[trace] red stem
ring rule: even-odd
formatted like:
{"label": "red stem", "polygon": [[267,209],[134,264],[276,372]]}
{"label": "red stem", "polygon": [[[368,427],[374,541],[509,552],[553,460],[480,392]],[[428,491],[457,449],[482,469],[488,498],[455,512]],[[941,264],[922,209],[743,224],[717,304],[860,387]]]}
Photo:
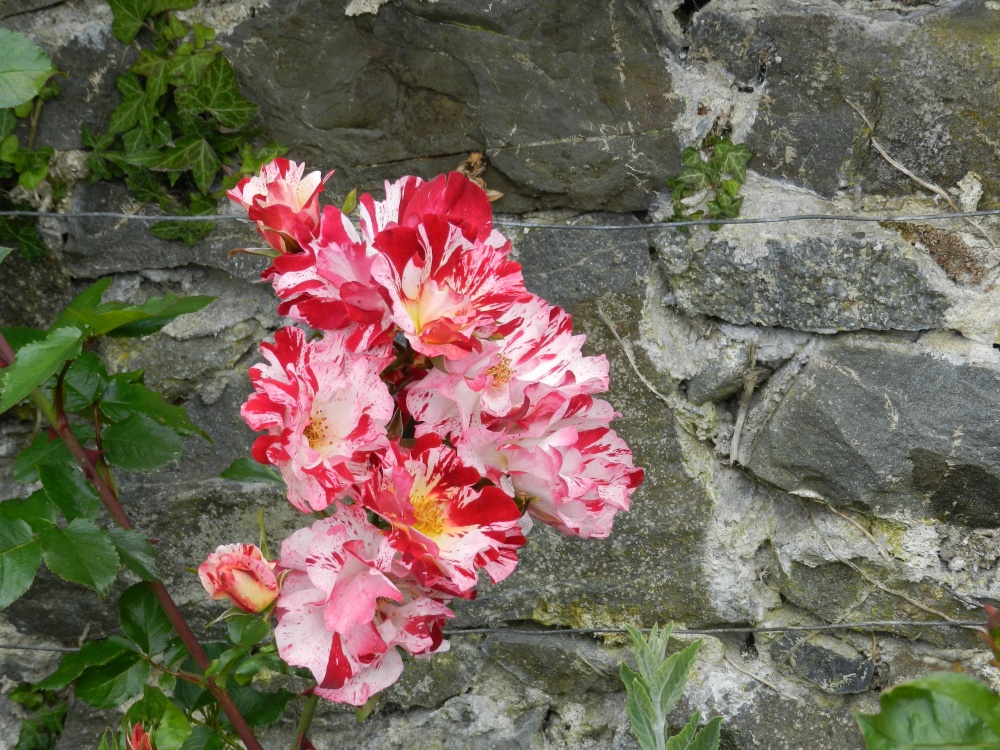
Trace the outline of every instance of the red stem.
{"label": "red stem", "polygon": [[[52,427],[62,439],[84,474],[96,489],[103,503],[117,525],[125,529],[134,529],[115,492],[100,474],[96,465],[72,432],[63,412],[61,403],[57,403],[57,421]],[[189,626],[180,610],[163,584],[159,582],[147,582],[188,651],[201,671],[205,672],[212,662]],[[206,686],[226,713],[236,732],[248,750],[263,750],[252,730],[228,693],[217,685],[213,676],[206,679]],[[5,367],[14,361],[14,353],[4,336],[0,332],[0,366]]]}

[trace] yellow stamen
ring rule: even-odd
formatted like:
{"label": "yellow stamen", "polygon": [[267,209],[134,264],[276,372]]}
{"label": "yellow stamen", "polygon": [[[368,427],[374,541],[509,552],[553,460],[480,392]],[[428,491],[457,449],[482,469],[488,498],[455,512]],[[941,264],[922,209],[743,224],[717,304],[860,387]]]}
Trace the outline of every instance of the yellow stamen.
{"label": "yellow stamen", "polygon": [[511,359],[503,354],[499,354],[499,362],[495,365],[487,369],[486,374],[493,378],[494,385],[506,385],[516,372],[510,367]]}

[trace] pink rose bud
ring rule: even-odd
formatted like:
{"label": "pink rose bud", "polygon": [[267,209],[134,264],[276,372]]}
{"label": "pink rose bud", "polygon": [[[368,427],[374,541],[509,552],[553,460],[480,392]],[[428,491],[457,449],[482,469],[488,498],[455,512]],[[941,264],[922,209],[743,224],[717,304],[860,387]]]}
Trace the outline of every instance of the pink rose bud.
{"label": "pink rose bud", "polygon": [[235,606],[249,613],[258,613],[266,609],[276,599],[279,589],[273,570],[275,563],[265,560],[260,549],[250,544],[220,545],[198,569],[200,579],[211,600],[229,598]]}

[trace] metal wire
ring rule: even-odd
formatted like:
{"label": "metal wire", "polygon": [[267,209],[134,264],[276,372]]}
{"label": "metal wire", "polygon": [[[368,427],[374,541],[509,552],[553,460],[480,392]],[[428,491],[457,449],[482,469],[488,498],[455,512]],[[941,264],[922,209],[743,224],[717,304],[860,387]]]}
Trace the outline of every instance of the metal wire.
{"label": "metal wire", "polygon": [[[730,627],[699,629],[673,629],[671,634],[679,636],[774,633],[814,632],[846,630],[870,630],[891,627],[935,628],[969,628],[984,631],[985,622],[913,621],[867,621],[863,622],[794,626]],[[583,628],[532,630],[496,627],[445,629],[444,634],[449,637],[486,634],[524,635],[529,636],[573,635],[610,635],[628,633],[624,628]],[[27,650],[72,653],[80,649],[69,647],[21,645],[0,643],[0,649],[15,650]],[[643,632],[649,632],[650,628],[637,628]]]}
{"label": "metal wire", "polygon": [[[806,214],[791,216],[733,219],[710,219],[618,225],[588,225],[510,220],[499,217],[494,220],[495,225],[515,228],[584,231],[628,231],[702,226],[770,224],[805,221],[882,222],[940,221],[1000,215],[1000,209],[956,213],[870,216],[853,214]],[[0,210],[0,217],[15,216],[64,219],[103,218],[130,221],[156,222],[165,221],[193,222],[232,221],[251,223],[246,217],[232,215],[182,216],[160,216],[111,212],[76,212],[60,213],[33,211]]]}

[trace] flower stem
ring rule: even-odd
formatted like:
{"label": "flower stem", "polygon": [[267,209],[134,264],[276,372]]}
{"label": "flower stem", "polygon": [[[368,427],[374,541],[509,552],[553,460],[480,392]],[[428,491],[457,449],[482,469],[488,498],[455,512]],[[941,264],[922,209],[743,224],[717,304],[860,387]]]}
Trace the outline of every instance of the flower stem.
{"label": "flower stem", "polygon": [[301,750],[304,741],[311,724],[318,703],[319,697],[314,691],[309,694],[303,707],[302,713],[296,728],[291,750]]}
{"label": "flower stem", "polygon": [[[99,472],[96,464],[74,435],[66,418],[52,404],[37,387],[30,396],[56,433],[60,436],[86,477],[95,487],[105,507],[118,526],[125,529],[134,529],[115,491]],[[203,672],[207,670],[211,661],[194,634],[180,610],[163,584],[159,582],[147,582],[177,633],[198,667]],[[216,684],[214,677],[206,679],[206,686],[222,707],[247,750],[263,750],[252,730],[228,693]],[[7,366],[13,362],[15,355],[4,336],[0,332],[0,364]]]}

